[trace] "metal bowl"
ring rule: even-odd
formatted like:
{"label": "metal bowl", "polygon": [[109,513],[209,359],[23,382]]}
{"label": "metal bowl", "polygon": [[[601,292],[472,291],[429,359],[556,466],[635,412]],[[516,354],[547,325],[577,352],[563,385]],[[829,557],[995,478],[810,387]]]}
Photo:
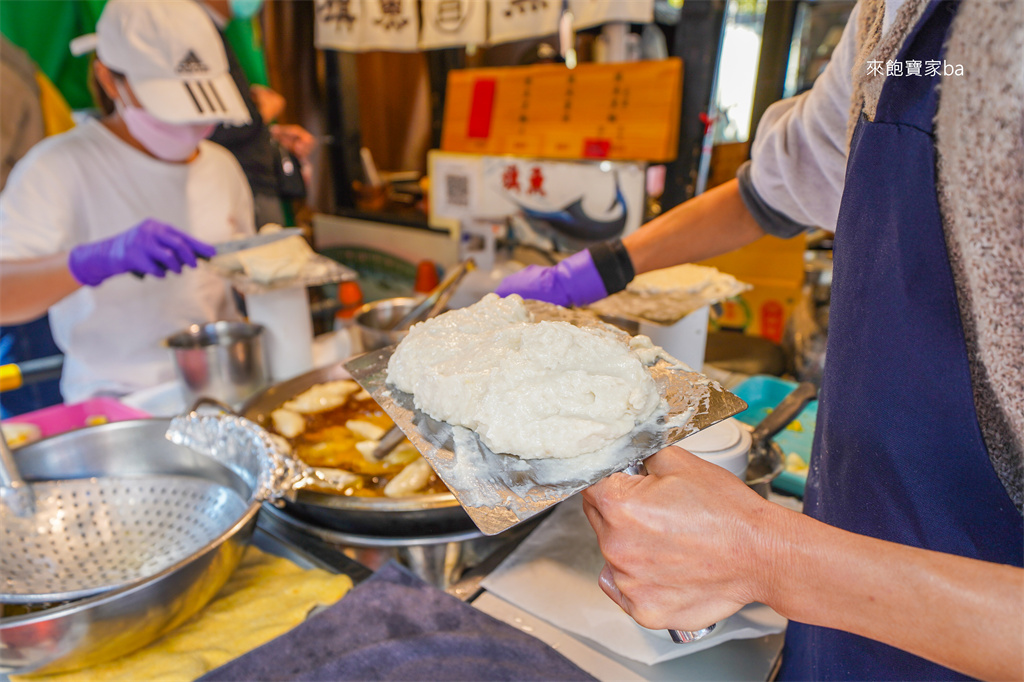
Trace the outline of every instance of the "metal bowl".
{"label": "metal bowl", "polygon": [[147,419],[101,425],[54,436],[14,451],[20,474],[28,481],[114,476],[124,477],[158,474],[196,476],[229,487],[250,503],[243,516],[230,528],[193,555],[148,578],[101,595],[21,615],[0,618],[0,674],[35,672],[41,674],[73,670],[108,661],[134,651],[172,630],[205,606],[229,577],[237,565],[253,531],[260,506],[252,497],[252,486],[228,468],[210,458],[169,442],[164,436],[170,421],[162,419]]}
{"label": "metal bowl", "polygon": [[379,300],[363,305],[353,317],[353,326],[358,334],[358,339],[363,351],[370,351],[396,344],[408,334],[408,330],[391,331],[392,327],[401,320],[423,299],[412,297],[399,297]]}
{"label": "metal bowl", "polygon": [[[285,512],[316,525],[345,533],[368,536],[405,537],[423,537],[476,529],[475,525],[451,493],[427,494],[400,498],[350,497],[299,490],[293,500],[286,500],[284,506]],[[269,426],[271,410],[316,384],[351,377],[340,363],[315,370],[270,387],[248,401],[241,410],[242,416],[264,427]]]}

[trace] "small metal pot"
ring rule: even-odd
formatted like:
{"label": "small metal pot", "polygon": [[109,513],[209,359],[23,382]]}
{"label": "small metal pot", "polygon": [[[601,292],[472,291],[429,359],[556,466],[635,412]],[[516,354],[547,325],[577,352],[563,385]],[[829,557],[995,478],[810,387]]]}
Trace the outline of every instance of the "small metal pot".
{"label": "small metal pot", "polygon": [[765,499],[769,497],[772,481],[780,475],[784,469],[784,457],[780,446],[773,441],[769,441],[758,451],[752,452],[746,475],[746,481],[747,485]]}
{"label": "small metal pot", "polygon": [[238,322],[220,321],[203,325],[194,325],[165,339],[164,345],[172,350],[177,373],[182,384],[186,404],[191,404],[201,397],[213,398],[236,407],[267,385],[269,374],[263,339],[264,328],[260,325]]}
{"label": "small metal pot", "polygon": [[771,488],[772,481],[784,470],[785,458],[781,447],[771,439],[793,421],[810,401],[817,399],[817,390],[814,384],[807,382],[802,382],[770,413],[753,429],[751,451],[746,479],[747,485],[767,499]]}
{"label": "small metal pot", "polygon": [[364,352],[379,349],[398,343],[408,334],[408,330],[390,331],[392,327],[414,308],[423,298],[399,297],[375,301],[362,306],[353,317],[353,326],[357,333],[358,342]]}

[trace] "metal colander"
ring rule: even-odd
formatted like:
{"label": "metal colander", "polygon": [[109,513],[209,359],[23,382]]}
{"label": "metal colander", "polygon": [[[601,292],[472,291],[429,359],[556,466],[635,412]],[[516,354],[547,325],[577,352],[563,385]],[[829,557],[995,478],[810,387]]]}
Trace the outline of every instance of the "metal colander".
{"label": "metal colander", "polygon": [[6,505],[0,505],[0,576],[4,577],[0,600],[9,603],[34,603],[66,601],[121,587],[144,577],[154,575],[198,551],[234,525],[245,513],[249,504],[234,491],[209,480],[186,476],[163,475],[146,477],[85,479],[29,484],[36,508],[33,514],[21,518]]}
{"label": "metal colander", "polygon": [[[67,475],[58,481],[40,471],[33,472],[28,483],[21,476],[16,458],[0,437],[0,603],[39,604],[72,600],[112,590],[153,577],[165,569],[193,557],[240,522],[255,503],[278,498],[304,476],[298,463],[278,453],[268,434],[254,424],[234,415],[202,416],[194,412],[174,419],[164,438],[190,449],[190,461],[181,460],[176,470],[154,471],[144,463],[161,450],[152,444],[118,438],[116,429],[104,446],[100,438],[92,446],[111,449],[121,454],[119,467],[102,467],[103,474],[90,477]],[[239,494],[224,477],[233,475],[251,494]],[[32,470],[32,457],[21,461]],[[47,440],[36,445],[45,449]]]}

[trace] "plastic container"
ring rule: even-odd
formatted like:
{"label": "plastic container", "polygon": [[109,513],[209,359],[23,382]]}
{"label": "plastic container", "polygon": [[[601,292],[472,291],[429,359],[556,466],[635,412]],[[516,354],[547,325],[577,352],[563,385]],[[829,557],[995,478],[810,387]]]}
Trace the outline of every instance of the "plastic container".
{"label": "plastic container", "polygon": [[357,281],[349,281],[338,284],[337,299],[340,307],[335,315],[335,329],[340,329],[347,319],[348,320],[352,318],[364,303],[362,289]]}
{"label": "plastic container", "polygon": [[87,400],[76,404],[52,406],[6,419],[4,423],[15,423],[34,424],[39,428],[42,438],[85,427],[111,422],[148,418],[149,414],[121,403],[115,399],[102,397]]}
{"label": "plastic container", "polygon": [[702,370],[706,351],[708,331],[710,306],[705,306],[683,317],[673,325],[663,325],[640,322],[639,333],[648,336],[654,344],[663,348],[670,354],[698,372]]}
{"label": "plastic container", "polygon": [[[748,403],[748,409],[734,417],[751,426],[755,426],[798,385],[794,382],[783,380],[773,376],[764,376],[758,375],[746,380],[731,390],[736,395]],[[816,400],[809,403],[789,426],[776,435],[773,439],[782,449],[784,456],[794,453],[800,456],[805,462],[809,462],[813,443],[818,405]],[[785,470],[771,483],[774,489],[803,498],[806,481],[806,472],[798,473]]]}
{"label": "plastic container", "polygon": [[438,271],[438,267],[432,260],[423,260],[418,263],[414,288],[414,292],[422,294],[429,294],[440,282],[440,276]]}
{"label": "plastic container", "polygon": [[751,432],[734,419],[729,418],[681,440],[678,445],[705,460],[718,465],[734,474],[742,480],[745,480],[752,441]]}

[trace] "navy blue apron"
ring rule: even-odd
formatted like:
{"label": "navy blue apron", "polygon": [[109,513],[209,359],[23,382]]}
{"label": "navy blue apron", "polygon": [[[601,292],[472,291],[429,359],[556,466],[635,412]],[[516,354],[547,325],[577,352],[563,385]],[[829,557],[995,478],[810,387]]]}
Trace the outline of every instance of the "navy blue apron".
{"label": "navy blue apron", "polygon": [[[1017,566],[1024,564],[1024,523],[992,467],[975,412],[967,353],[936,193],[933,117],[936,111],[938,76],[926,76],[925,61],[943,59],[945,36],[958,6],[956,2],[932,2],[905,42],[897,61],[919,60],[922,76],[891,76],[885,82],[873,123],[862,117],[853,135],[834,245],[834,274],[826,368],[821,392],[814,451],[805,500],[805,513],[833,526],[903,544]],[[884,644],[844,632],[792,622],[787,630],[780,680],[929,680],[964,679],[960,674]]]}

